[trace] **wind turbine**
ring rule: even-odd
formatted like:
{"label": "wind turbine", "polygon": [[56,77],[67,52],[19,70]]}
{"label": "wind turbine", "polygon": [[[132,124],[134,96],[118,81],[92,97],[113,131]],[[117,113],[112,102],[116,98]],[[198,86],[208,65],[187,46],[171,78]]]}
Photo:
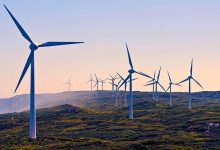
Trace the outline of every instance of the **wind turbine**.
{"label": "wind turbine", "polygon": [[90,75],[90,79],[87,83],[91,82],[90,83],[91,89],[92,92],[93,88],[93,81],[94,81],[91,74]]}
{"label": "wind turbine", "polygon": [[69,78],[68,82],[64,83],[68,86],[68,91],[70,91],[71,85],[72,87],[71,78]]}
{"label": "wind turbine", "polygon": [[[155,83],[156,79],[155,81],[156,75],[156,71],[154,71],[154,75],[153,79],[143,86],[147,86],[152,85],[152,98],[155,99]],[[151,82],[151,83],[150,84],[150,82]]]}
{"label": "wind turbine", "polygon": [[99,84],[100,80],[99,82],[97,75],[96,77],[96,73],[95,75],[96,81],[94,82],[96,82],[94,86],[95,87],[96,85],[97,89],[96,91],[97,97],[98,99],[99,95]]}
{"label": "wind turbine", "polygon": [[188,107],[191,111],[192,108],[192,104],[191,93],[191,80],[192,80],[203,89],[204,89],[200,83],[194,78],[192,74],[193,74],[193,58],[191,62],[190,74],[187,78],[177,84],[180,84],[187,81],[189,82],[189,90],[188,94],[189,102]]}
{"label": "wind turbine", "polygon": [[113,86],[114,85],[116,89],[115,94],[116,98],[115,96],[115,108],[118,109],[118,87],[120,83],[122,80],[122,79],[117,83],[119,84],[115,84],[114,82]]}
{"label": "wind turbine", "polygon": [[107,82],[105,82],[107,79],[102,80],[100,77],[99,79],[101,83],[102,89],[103,92],[104,88],[104,84]]}
{"label": "wind turbine", "polygon": [[130,79],[130,91],[129,98],[130,96],[129,103],[129,119],[133,119],[133,100],[132,85],[132,77],[133,73],[136,73],[143,76],[147,77],[151,79],[153,79],[153,78],[141,72],[138,72],[134,70],[132,62],[129,51],[127,44],[126,43],[126,47],[128,56],[129,63],[130,65],[130,69],[128,70],[129,74],[123,82],[118,88],[118,89],[123,85]]}
{"label": "wind turbine", "polygon": [[117,76],[117,75],[113,77],[110,73],[109,76],[111,77],[107,79],[111,80],[111,83],[110,83],[112,86],[112,92],[114,92],[114,84],[116,79],[118,79]]}
{"label": "wind turbine", "polygon": [[169,103],[171,107],[173,105],[172,100],[172,85],[182,86],[178,84],[172,82],[169,72],[167,71],[169,79],[170,83],[169,81],[169,86],[167,90],[166,91],[170,90],[169,91],[170,95],[170,102]]}
{"label": "wind turbine", "polygon": [[161,69],[161,67],[160,67],[157,77],[157,79],[153,78],[155,79],[152,79],[150,84],[147,85],[154,85],[155,83],[155,91],[156,99],[157,101],[159,96],[158,93],[158,85],[166,92],[165,88],[161,85],[159,81]]}
{"label": "wind turbine", "polygon": [[36,137],[36,119],[35,100],[35,87],[34,68],[34,52],[39,48],[44,47],[57,46],[71,44],[75,44],[84,43],[82,42],[46,42],[42,44],[39,45],[33,42],[32,40],[25,31],[15,18],[8,9],[4,4],[4,6],[5,8],[16,25],[22,35],[30,44],[29,49],[30,49],[30,53],[19,80],[14,92],[16,92],[20,84],[28,69],[31,65],[31,71],[30,69],[31,74],[30,95],[30,127],[29,136],[31,139],[35,139]]}
{"label": "wind turbine", "polygon": [[[124,105],[126,108],[127,104],[127,83],[131,81],[129,80],[125,82],[124,85]],[[119,77],[120,77],[122,81],[126,81],[125,80],[119,73],[117,73]],[[137,79],[139,78],[135,78],[133,79],[131,80],[133,81]],[[118,90],[119,90],[119,89],[118,88]]]}

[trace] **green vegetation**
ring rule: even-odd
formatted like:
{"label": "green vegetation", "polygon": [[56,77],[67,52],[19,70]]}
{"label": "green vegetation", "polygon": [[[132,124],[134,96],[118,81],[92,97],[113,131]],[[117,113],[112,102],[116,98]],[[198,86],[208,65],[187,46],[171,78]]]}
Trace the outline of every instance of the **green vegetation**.
{"label": "green vegetation", "polygon": [[[84,149],[88,150],[93,149],[120,149],[136,149],[140,150],[149,149],[165,149],[169,150],[180,149],[186,150],[195,149],[220,149],[220,127],[212,128],[207,133],[207,123],[212,122],[220,123],[220,100],[216,99],[209,100],[198,96],[193,99],[193,111],[187,110],[187,98],[185,93],[178,93],[174,94],[174,107],[170,108],[168,105],[168,96],[162,94],[158,103],[151,99],[149,93],[134,92],[134,115],[135,119],[131,120],[127,119],[128,113],[128,108],[121,107],[117,110],[113,109],[114,100],[111,96],[106,95],[99,99],[94,99],[88,102],[84,108],[80,108],[69,105],[64,105],[52,108],[37,110],[37,140],[32,140],[28,139],[29,119],[29,112],[6,114],[0,115],[0,149],[7,150],[12,149],[16,150],[21,149],[80,149]],[[120,106],[122,106],[123,97],[120,97]]]}

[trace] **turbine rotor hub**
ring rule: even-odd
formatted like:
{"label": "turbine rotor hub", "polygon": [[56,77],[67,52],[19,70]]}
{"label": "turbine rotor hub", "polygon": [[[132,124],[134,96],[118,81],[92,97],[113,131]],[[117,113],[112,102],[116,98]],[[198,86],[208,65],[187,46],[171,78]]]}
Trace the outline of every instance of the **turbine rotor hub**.
{"label": "turbine rotor hub", "polygon": [[30,44],[29,48],[32,50],[37,50],[38,49],[38,45],[35,43],[31,43],[33,44]]}
{"label": "turbine rotor hub", "polygon": [[131,74],[135,72],[133,69],[128,70],[129,73]]}

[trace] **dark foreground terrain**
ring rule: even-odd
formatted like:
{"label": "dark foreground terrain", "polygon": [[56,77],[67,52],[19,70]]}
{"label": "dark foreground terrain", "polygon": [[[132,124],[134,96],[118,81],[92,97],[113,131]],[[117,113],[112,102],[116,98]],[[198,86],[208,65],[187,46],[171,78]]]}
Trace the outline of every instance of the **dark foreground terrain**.
{"label": "dark foreground terrain", "polygon": [[86,106],[80,108],[69,105],[64,105],[46,109],[37,110],[37,140],[28,140],[29,118],[29,112],[5,114],[0,115],[0,149],[43,149],[84,149],[88,150],[93,149],[138,149],[142,150],[147,149],[184,149],[188,150],[193,149],[220,149],[220,126],[208,128],[207,123],[220,123],[220,99],[215,92],[207,93],[195,93],[193,97],[193,110],[189,111],[187,108],[187,97],[186,93],[174,93],[174,107],[168,107],[168,95],[160,94],[159,102],[152,101],[150,93],[134,92],[134,120],[128,120],[128,107],[122,107],[123,97],[120,97],[120,109],[114,110],[114,98],[109,94],[103,94],[101,99],[92,99],[84,105]]}

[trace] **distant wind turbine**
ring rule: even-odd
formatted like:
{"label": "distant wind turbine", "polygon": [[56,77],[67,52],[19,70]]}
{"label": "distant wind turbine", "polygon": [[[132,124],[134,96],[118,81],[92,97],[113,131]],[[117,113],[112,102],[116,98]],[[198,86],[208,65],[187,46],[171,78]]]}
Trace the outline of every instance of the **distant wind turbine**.
{"label": "distant wind turbine", "polygon": [[96,91],[97,97],[98,99],[99,97],[99,84],[100,80],[99,82],[97,75],[95,73],[95,78],[96,78],[95,82],[96,82],[94,86],[95,87],[96,85],[97,89]]}
{"label": "distant wind turbine", "polygon": [[169,81],[169,86],[167,90],[166,91],[170,90],[169,91],[170,99],[169,105],[170,104],[171,107],[173,105],[172,100],[172,85],[182,86],[178,84],[172,82],[169,72],[167,72],[168,74],[169,79],[170,83]]}
{"label": "distant wind turbine", "polygon": [[72,78],[69,78],[68,82],[64,83],[67,85],[68,89],[69,92],[71,87],[72,86],[71,79]]}
{"label": "distant wind turbine", "polygon": [[90,81],[90,86],[92,87],[90,87],[92,92],[93,88],[93,81],[94,81],[91,74],[90,75],[90,80],[86,82],[89,83]]}
{"label": "distant wind turbine", "polygon": [[203,89],[203,86],[192,76],[193,72],[193,58],[191,62],[190,74],[187,78],[177,84],[180,84],[187,81],[189,82],[189,90],[188,94],[189,102],[188,107],[191,111],[192,108],[192,104],[191,93],[191,80],[192,80]]}
{"label": "distant wind turbine", "polygon": [[130,91],[129,98],[130,96],[129,103],[129,119],[133,119],[133,95],[132,91],[133,93],[132,88],[132,77],[133,73],[136,73],[140,75],[144,76],[148,78],[153,79],[153,78],[141,72],[138,72],[134,70],[132,62],[129,51],[127,44],[126,43],[126,47],[128,56],[129,63],[130,65],[130,69],[128,70],[129,74],[123,82],[118,88],[118,89],[123,85],[130,79]]}
{"label": "distant wind turbine", "polygon": [[103,79],[99,78],[100,83],[101,83],[102,88],[102,92],[104,89],[104,84],[107,82],[104,82],[108,79],[101,80]]}
{"label": "distant wind turbine", "polygon": [[107,79],[111,80],[111,83],[110,83],[112,86],[112,92],[114,92],[114,84],[116,79],[118,79],[117,76],[117,75],[113,77],[110,73],[109,76],[111,77]]}
{"label": "distant wind turbine", "polygon": [[31,71],[30,69],[31,74],[31,78],[30,93],[30,127],[29,136],[31,139],[35,139],[36,137],[36,119],[35,100],[35,91],[34,66],[34,52],[39,48],[44,47],[57,46],[71,44],[79,44],[84,42],[46,42],[42,44],[39,45],[32,41],[32,40],[22,27],[15,18],[5,5],[4,6],[5,8],[16,25],[22,35],[30,44],[29,48],[30,50],[30,54],[28,58],[24,68],[17,85],[14,92],[16,92],[21,82],[27,71],[30,65],[31,67]]}
{"label": "distant wind turbine", "polygon": [[[127,80],[124,84],[124,107],[128,106],[127,105],[127,83],[131,81],[129,80]],[[118,73],[117,73],[123,82],[124,81],[126,80]],[[135,78],[133,79],[132,80],[132,81],[136,80],[139,78]],[[119,89],[118,88],[118,90],[119,90]]]}
{"label": "distant wind turbine", "polygon": [[118,109],[118,87],[120,83],[122,80],[121,80],[117,83],[119,84],[115,84],[114,82],[113,86],[114,85],[116,89],[115,94],[115,108]]}
{"label": "distant wind turbine", "polygon": [[155,78],[150,81],[152,82],[146,85],[154,85],[155,83],[155,93],[156,99],[158,102],[158,96],[159,98],[158,91],[158,85],[166,92],[165,88],[161,85],[159,81],[161,69],[161,67],[160,67],[157,77],[157,79],[155,79]]}
{"label": "distant wind turbine", "polygon": [[[155,81],[156,75],[156,71],[154,71],[154,75],[153,79],[143,86],[147,86],[152,85],[152,98],[155,99],[155,86],[156,82],[155,84],[156,79]],[[150,84],[150,82],[151,82],[151,83]]]}

